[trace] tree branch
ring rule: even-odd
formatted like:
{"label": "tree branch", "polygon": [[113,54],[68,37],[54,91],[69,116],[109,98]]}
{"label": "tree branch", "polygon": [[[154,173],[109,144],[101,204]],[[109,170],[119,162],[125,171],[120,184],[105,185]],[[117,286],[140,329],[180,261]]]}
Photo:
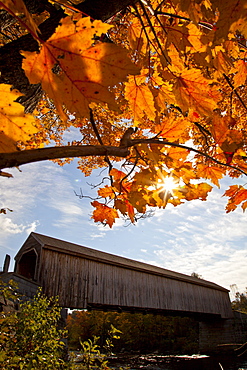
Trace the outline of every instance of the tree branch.
{"label": "tree branch", "polygon": [[124,148],[111,146],[84,145],[86,146],[70,146],[52,147],[37,149],[33,149],[8,153],[0,153],[0,169],[15,167],[22,166],[20,165],[36,162],[47,160],[66,158],[70,158],[92,156],[104,156],[108,155],[111,156],[124,158],[128,156],[129,152],[128,148]]}
{"label": "tree branch", "polygon": [[166,146],[176,147],[199,154],[202,156],[207,158],[217,164],[229,168],[233,169],[247,176],[247,173],[238,167],[225,163],[219,161],[206,153],[188,146],[180,144],[159,139],[154,139],[129,139],[125,147],[118,146],[86,145],[81,146],[77,145],[73,146],[50,147],[46,148],[25,150],[8,153],[0,153],[0,170],[7,168],[16,167],[26,164],[46,160],[92,156],[109,156],[122,158],[126,158],[129,154],[129,148],[139,144],[156,144]]}

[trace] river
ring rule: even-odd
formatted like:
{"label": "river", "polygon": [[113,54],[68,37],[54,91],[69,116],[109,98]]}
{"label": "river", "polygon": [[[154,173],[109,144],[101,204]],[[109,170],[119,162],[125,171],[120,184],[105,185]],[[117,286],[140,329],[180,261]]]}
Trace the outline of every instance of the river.
{"label": "river", "polygon": [[121,367],[128,367],[129,370],[143,369],[144,370],[247,370],[247,358],[239,358],[225,355],[220,357],[210,356],[197,355],[187,356],[171,356],[167,355],[165,356],[152,354],[150,355],[134,355],[112,356],[109,360],[108,365],[112,368],[117,369]]}

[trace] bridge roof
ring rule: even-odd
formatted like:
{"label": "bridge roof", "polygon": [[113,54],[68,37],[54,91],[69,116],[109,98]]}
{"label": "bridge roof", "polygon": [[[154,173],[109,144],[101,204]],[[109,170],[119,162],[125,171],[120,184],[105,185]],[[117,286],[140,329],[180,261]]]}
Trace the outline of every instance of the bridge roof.
{"label": "bridge roof", "polygon": [[30,246],[30,239],[34,238],[39,243],[43,249],[50,249],[62,253],[70,255],[75,255],[79,257],[103,263],[114,265],[121,267],[144,272],[186,282],[222,291],[228,292],[228,290],[216,284],[203,279],[198,278],[179,273],[156,266],[119,256],[111,254],[90,248],[69,242],[48,236],[32,232],[15,257],[17,261],[21,256]]}

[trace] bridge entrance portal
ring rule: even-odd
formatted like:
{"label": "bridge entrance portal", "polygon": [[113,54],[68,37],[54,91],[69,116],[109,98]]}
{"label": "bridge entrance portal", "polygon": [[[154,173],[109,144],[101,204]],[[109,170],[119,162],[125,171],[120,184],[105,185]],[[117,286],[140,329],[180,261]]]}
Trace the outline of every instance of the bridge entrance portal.
{"label": "bridge entrance portal", "polygon": [[35,250],[33,249],[23,254],[18,264],[18,271],[16,271],[18,274],[29,279],[35,280],[35,276],[37,259],[37,254]]}

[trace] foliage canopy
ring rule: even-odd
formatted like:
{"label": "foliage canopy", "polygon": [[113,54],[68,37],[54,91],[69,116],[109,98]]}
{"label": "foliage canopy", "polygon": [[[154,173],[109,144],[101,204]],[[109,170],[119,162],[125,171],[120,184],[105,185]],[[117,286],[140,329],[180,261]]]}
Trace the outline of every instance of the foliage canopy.
{"label": "foliage canopy", "polygon": [[235,300],[232,302],[232,306],[233,310],[241,311],[242,312],[247,313],[247,289],[246,289],[245,293],[236,292],[235,296]]}
{"label": "foliage canopy", "polygon": [[[108,167],[108,180],[104,179],[98,191],[98,197],[92,203],[94,221],[112,226],[120,214],[134,222],[139,214],[144,215],[150,207],[165,208],[168,203],[176,206],[194,199],[206,200],[213,186],[220,187],[220,179],[227,175],[234,179],[247,174],[246,93],[247,61],[247,5],[245,1],[230,0],[226,3],[219,0],[174,0],[167,2],[160,0],[114,2],[115,14],[100,9],[101,15],[95,16],[93,9],[98,4],[98,0],[90,1],[45,1],[37,7],[34,1],[29,1],[27,9],[22,0],[5,0],[0,3],[1,11],[0,15],[4,21],[1,42],[0,66],[2,73],[0,80],[0,112],[1,118],[0,141],[0,169],[48,159],[56,160],[60,164],[67,162],[73,157],[78,157],[78,168],[88,176],[94,168]],[[229,198],[225,212],[232,212],[239,204],[244,211],[247,206],[247,188],[232,184],[224,195]],[[63,140],[63,135],[70,127],[81,134],[81,139],[66,144]],[[163,184],[168,179],[173,181],[173,190]],[[1,171],[0,175],[9,176],[7,172]]]}

